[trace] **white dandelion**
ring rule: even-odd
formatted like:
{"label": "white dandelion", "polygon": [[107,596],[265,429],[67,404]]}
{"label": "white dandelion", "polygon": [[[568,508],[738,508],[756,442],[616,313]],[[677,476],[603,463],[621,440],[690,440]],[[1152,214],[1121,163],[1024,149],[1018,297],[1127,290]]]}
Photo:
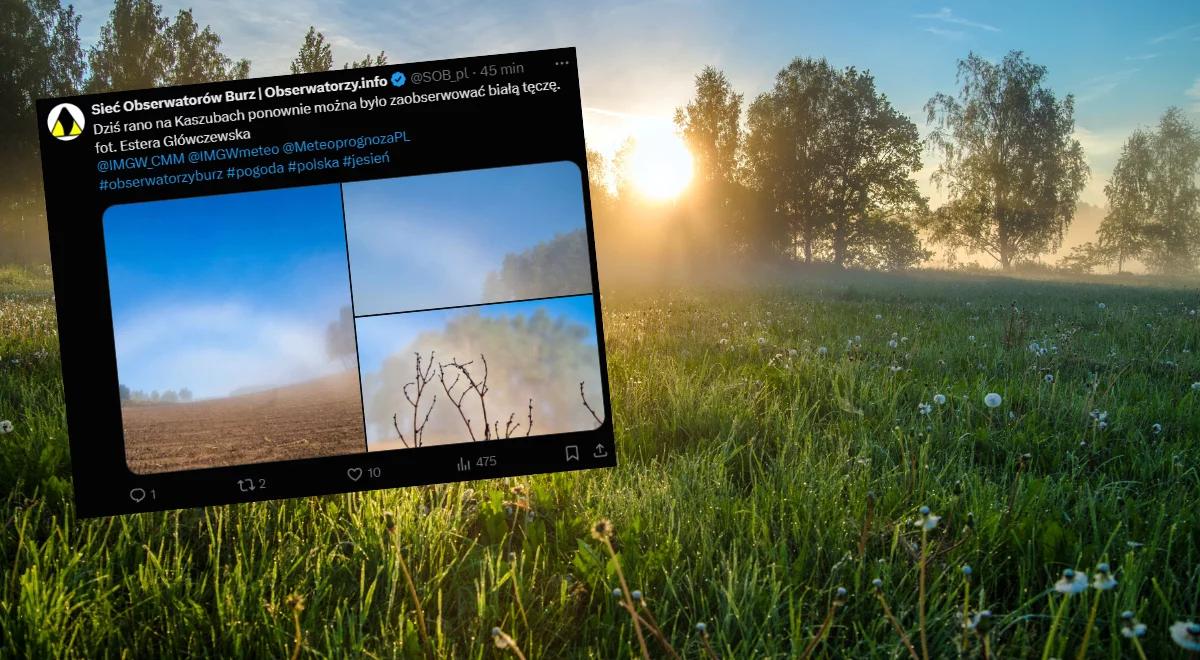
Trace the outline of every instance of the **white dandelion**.
{"label": "white dandelion", "polygon": [[764,337],[760,336],[757,340],[758,344],[761,346],[765,345],[767,343],[767,339]]}
{"label": "white dandelion", "polygon": [[828,354],[829,350],[826,346],[819,346],[817,350],[818,355],[824,356]]}
{"label": "white dandelion", "polygon": [[969,335],[967,339],[968,339],[968,341],[972,343],[976,342],[976,337],[973,335]]}
{"label": "white dandelion", "polygon": [[883,318],[881,314],[876,314],[875,316],[875,320],[882,320],[882,318]]}
{"label": "white dandelion", "polygon": [[1063,571],[1062,576],[1054,585],[1055,590],[1067,596],[1080,593],[1084,591],[1088,588],[1087,576],[1072,569],[1068,568]]}
{"label": "white dandelion", "polygon": [[947,399],[945,395],[940,393],[938,393],[933,396],[933,400],[935,404],[939,405],[943,405],[946,403]]}
{"label": "white dandelion", "polygon": [[0,420],[0,434],[6,434],[12,432],[14,428],[14,426],[12,422],[8,420]]}
{"label": "white dandelion", "polygon": [[1003,400],[1000,394],[991,391],[990,393],[986,394],[983,400],[986,406],[990,408],[996,408],[1000,406]]}
{"label": "white dandelion", "polygon": [[1200,381],[1199,381],[1192,383],[1191,388],[1193,391],[1200,391]]}
{"label": "white dandelion", "polygon": [[1190,651],[1200,651],[1200,623],[1190,622],[1178,621],[1169,629],[1174,642],[1181,647]]}
{"label": "white dandelion", "polygon": [[931,531],[937,527],[941,517],[933,514],[928,506],[922,506],[919,510],[920,517],[914,522],[915,526],[920,528],[924,531]]}
{"label": "white dandelion", "polygon": [[920,414],[925,415],[929,415],[932,410],[932,406],[927,403],[923,402],[918,405],[918,410]]}
{"label": "white dandelion", "polygon": [[1160,423],[1154,423],[1151,427],[1152,434],[1156,435],[1161,434],[1163,428]]}
{"label": "white dandelion", "polygon": [[1104,591],[1114,589],[1117,585],[1117,580],[1112,576],[1110,568],[1108,564],[1103,562],[1097,565],[1097,571],[1093,577],[1092,587],[1098,590]]}
{"label": "white dandelion", "polygon": [[1103,310],[1107,309],[1106,308],[1106,304],[1103,302],[1099,302],[1097,306],[1098,306],[1098,309]]}
{"label": "white dandelion", "polygon": [[898,342],[894,339],[890,339],[887,343],[888,347],[893,349],[897,348],[898,344]]}
{"label": "white dandelion", "polygon": [[1052,373],[1048,373],[1044,375],[1044,380],[1047,384],[1051,384],[1054,382],[1055,378],[1053,374]]}

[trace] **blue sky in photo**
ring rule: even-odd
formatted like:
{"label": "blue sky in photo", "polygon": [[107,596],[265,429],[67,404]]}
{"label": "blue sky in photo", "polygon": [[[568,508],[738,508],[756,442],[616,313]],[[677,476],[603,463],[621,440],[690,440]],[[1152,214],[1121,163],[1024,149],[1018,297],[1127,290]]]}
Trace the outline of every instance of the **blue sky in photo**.
{"label": "blue sky in photo", "polygon": [[506,254],[522,252],[557,235],[585,228],[581,173],[572,162],[549,163],[346,183],[343,192],[356,315],[364,315],[480,303],[486,275],[499,269]]}
{"label": "blue sky in photo", "polygon": [[338,317],[339,308],[350,304],[344,238],[338,185],[328,185],[112,206],[103,217],[120,381],[133,389],[162,390],[189,387],[197,397],[224,396],[237,389],[301,382],[345,368],[327,355],[324,345],[325,328]]}
{"label": "blue sky in photo", "polygon": [[466,314],[478,313],[485,318],[531,316],[541,309],[553,319],[558,319],[587,328],[592,338],[591,344],[595,344],[596,333],[593,295],[583,295],[546,300],[502,303],[466,308],[395,314],[356,319],[356,328],[360,360],[363,375],[379,371],[384,361],[393,355],[406,350],[422,332],[442,330],[451,319]]}

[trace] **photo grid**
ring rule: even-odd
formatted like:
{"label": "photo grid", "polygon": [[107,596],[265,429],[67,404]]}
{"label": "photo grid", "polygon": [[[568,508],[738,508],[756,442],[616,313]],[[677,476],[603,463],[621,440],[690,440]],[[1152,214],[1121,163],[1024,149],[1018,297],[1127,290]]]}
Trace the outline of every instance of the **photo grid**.
{"label": "photo grid", "polygon": [[127,466],[144,474],[593,430],[604,421],[598,341],[581,173],[573,162],[539,164],[120,205],[105,212],[104,225]]}

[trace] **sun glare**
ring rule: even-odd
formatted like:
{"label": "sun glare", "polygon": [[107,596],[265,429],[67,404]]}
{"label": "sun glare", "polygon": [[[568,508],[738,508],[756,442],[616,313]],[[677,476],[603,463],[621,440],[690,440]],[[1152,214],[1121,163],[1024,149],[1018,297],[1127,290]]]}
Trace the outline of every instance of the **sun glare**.
{"label": "sun glare", "polygon": [[628,171],[630,180],[639,193],[653,200],[666,201],[678,197],[690,183],[693,173],[693,159],[681,138],[668,128],[659,130],[647,131],[637,136],[633,149],[629,156]]}

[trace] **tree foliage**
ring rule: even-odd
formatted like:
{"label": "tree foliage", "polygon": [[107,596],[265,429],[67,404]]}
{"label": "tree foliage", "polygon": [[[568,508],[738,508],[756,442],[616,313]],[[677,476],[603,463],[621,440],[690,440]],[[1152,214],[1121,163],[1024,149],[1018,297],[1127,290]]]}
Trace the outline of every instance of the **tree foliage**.
{"label": "tree foliage", "polygon": [[590,293],[592,288],[589,253],[586,232],[582,229],[561,234],[519,253],[510,253],[505,256],[499,270],[488,274],[485,281],[483,293],[484,300],[491,301],[516,300],[558,295]]}
{"label": "tree foliage", "polygon": [[1109,183],[1104,187],[1111,210],[1100,226],[1100,239],[1120,268],[1127,259],[1140,258],[1155,272],[1174,274],[1193,272],[1200,261],[1200,193],[1195,182],[1200,174],[1200,133],[1178,108],[1169,108],[1154,130],[1137,129],[1127,140]]}
{"label": "tree foliage", "polygon": [[84,62],[78,34],[79,18],[70,6],[65,8],[56,0],[2,0],[0,6],[0,84],[0,169],[4,174],[0,187],[0,262],[33,261],[44,260],[48,250],[45,226],[41,172],[38,160],[38,123],[35,117],[34,102],[37,98],[75,94],[82,82]]}
{"label": "tree foliage", "polygon": [[919,135],[914,124],[893,107],[885,95],[877,91],[871,73],[850,67],[838,71],[825,60],[796,59],[777,74],[774,88],[758,97],[750,106],[745,147],[750,184],[766,198],[768,206],[785,222],[792,249],[800,250],[806,263],[823,250],[836,265],[849,265],[863,242],[879,235],[880,220],[889,217],[891,234],[906,227],[914,236],[904,242],[915,242],[915,233],[906,219],[925,207],[911,174],[921,167]]}
{"label": "tree foliage", "polygon": [[310,26],[296,58],[291,62],[290,69],[292,74],[308,73],[330,71],[333,66],[333,61],[331,45],[326,41],[323,33],[316,31],[314,26]]}
{"label": "tree foliage", "polygon": [[1073,96],[1060,99],[1043,84],[1047,68],[1030,62],[1020,51],[1012,51],[995,64],[974,53],[958,63],[958,96],[938,93],[925,104],[929,123],[934,126],[928,145],[943,157],[933,179],[949,192],[949,202],[930,217],[934,239],[952,246],[985,252],[1007,269],[1016,263],[1058,248],[1073,216],[1076,200],[1089,174],[1079,142],[1074,139]]}

